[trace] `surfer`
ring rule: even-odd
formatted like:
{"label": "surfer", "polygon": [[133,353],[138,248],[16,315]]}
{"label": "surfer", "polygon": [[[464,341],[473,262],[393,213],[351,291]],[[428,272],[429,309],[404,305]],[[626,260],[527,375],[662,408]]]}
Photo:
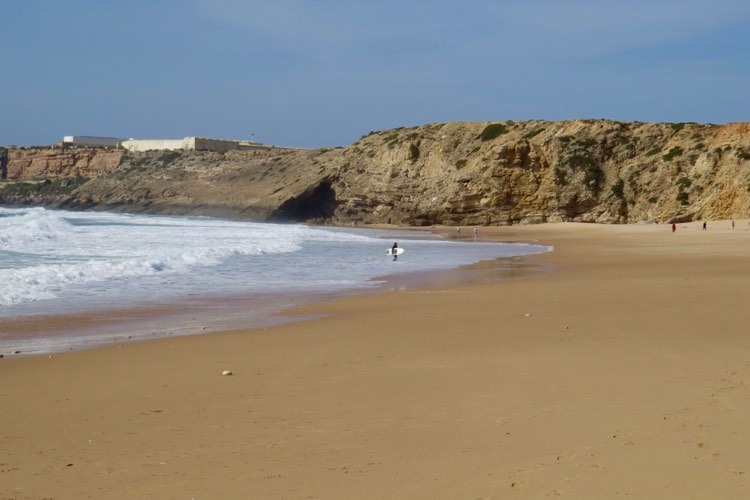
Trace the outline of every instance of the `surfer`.
{"label": "surfer", "polygon": [[393,257],[393,261],[396,261],[397,259],[397,251],[398,249],[397,242],[394,242],[394,243],[391,250]]}

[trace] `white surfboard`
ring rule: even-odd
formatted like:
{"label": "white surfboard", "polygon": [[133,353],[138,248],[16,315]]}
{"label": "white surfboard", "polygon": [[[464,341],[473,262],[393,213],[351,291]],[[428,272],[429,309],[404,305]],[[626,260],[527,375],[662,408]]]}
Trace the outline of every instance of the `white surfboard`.
{"label": "white surfboard", "polygon": [[[404,249],[402,248],[396,248],[395,255],[401,255],[403,252],[404,254]],[[386,255],[390,255],[388,256],[394,255],[393,249],[392,248],[388,248],[390,249],[386,250]]]}

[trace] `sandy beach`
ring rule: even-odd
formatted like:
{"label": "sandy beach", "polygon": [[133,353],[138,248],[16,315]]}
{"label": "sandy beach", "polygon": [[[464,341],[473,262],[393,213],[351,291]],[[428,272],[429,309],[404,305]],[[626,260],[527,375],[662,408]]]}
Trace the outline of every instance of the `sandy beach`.
{"label": "sandy beach", "polygon": [[733,229],[729,221],[679,224],[676,233],[666,224],[609,226],[572,224],[479,228],[481,238],[553,245],[555,252],[523,258],[524,265],[500,282],[409,288],[301,306],[293,312],[317,318],[270,328],[155,340],[52,356],[0,358],[0,499],[21,499],[414,498],[476,499],[601,498],[747,498],[750,493],[750,309],[750,225],[739,219]]}

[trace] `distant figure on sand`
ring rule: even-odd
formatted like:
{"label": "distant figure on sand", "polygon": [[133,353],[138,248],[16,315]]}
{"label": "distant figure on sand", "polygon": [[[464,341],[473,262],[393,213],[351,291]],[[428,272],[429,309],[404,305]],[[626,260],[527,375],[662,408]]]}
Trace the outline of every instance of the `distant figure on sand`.
{"label": "distant figure on sand", "polygon": [[397,248],[398,250],[397,242],[394,242],[393,246],[392,247],[393,261],[396,261],[397,259]]}
{"label": "distant figure on sand", "polygon": [[735,222],[733,218],[731,221],[732,230],[733,229],[735,228]]}
{"label": "distant figure on sand", "polygon": [[674,222],[672,225],[672,232],[674,233],[676,230],[676,225]]}
{"label": "distant figure on sand", "polygon": [[705,231],[707,230],[707,224],[705,220],[703,223],[702,230]]}
{"label": "distant figure on sand", "polygon": [[474,227],[473,230],[473,238],[475,242],[477,239],[478,234],[478,230],[477,227]]}
{"label": "distant figure on sand", "polygon": [[457,226],[456,232],[457,236],[456,235],[457,239],[460,239],[461,227],[459,226],[461,225]]}

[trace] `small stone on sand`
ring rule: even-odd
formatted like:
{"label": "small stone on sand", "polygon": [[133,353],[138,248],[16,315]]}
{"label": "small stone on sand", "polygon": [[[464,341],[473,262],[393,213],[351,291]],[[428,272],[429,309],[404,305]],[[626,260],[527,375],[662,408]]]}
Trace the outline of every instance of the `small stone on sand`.
{"label": "small stone on sand", "polygon": [[223,376],[229,376],[233,375],[232,371],[228,370],[224,370],[222,373]]}

